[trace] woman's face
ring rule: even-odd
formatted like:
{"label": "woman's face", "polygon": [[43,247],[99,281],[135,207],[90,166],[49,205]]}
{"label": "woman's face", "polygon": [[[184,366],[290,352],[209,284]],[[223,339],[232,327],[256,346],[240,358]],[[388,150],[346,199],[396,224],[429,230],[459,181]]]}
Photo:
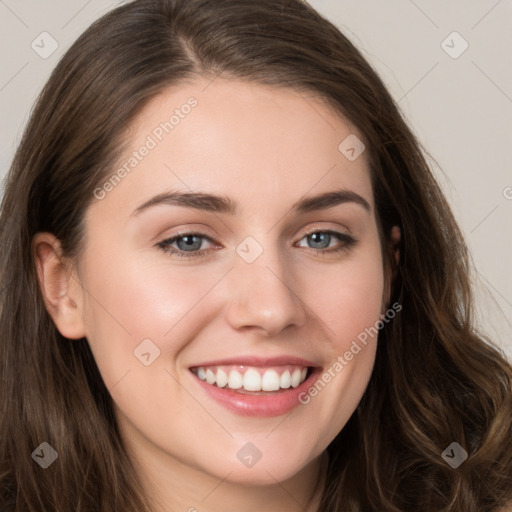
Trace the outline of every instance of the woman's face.
{"label": "woman's face", "polygon": [[169,90],[152,100],[135,121],[128,135],[128,148],[116,169],[96,191],[94,201],[86,213],[86,246],[78,266],[81,298],[78,302],[84,332],[115,405],[121,432],[131,450],[149,468],[182,467],[228,481],[256,484],[287,480],[320,456],[356,409],[371,375],[376,349],[376,337],[362,344],[360,335],[375,325],[383,311],[384,274],[367,158],[352,126],[319,100],[288,90],[220,79],[210,82],[201,79]]}

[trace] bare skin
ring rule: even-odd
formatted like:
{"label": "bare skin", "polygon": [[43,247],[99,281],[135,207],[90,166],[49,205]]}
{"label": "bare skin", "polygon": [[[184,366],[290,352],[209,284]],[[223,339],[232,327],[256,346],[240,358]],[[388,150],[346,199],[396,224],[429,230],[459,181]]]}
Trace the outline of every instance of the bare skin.
{"label": "bare skin", "polygon": [[[239,356],[297,356],[327,371],[364,329],[375,325],[386,306],[387,291],[366,153],[351,161],[337,148],[351,133],[362,138],[348,122],[321,101],[287,89],[274,89],[261,85],[217,79],[213,83],[199,79],[155,97],[133,123],[120,167],[152,137],[157,142],[114,187],[105,187],[86,212],[86,248],[77,262],[62,257],[58,240],[47,232],[36,235],[33,246],[48,309],[60,332],[71,340],[87,337],[102,376],[113,397],[122,437],[158,510],[226,512],[239,511],[304,511],[324,462],[326,448],[350,418],[366,389],[374,364],[377,339],[372,339],[306,404],[300,404],[284,415],[251,418],[231,411],[211,398],[190,368],[203,361]],[[145,201],[170,190],[227,196],[239,205],[237,215],[202,210],[175,204],[157,204],[134,213]],[[297,213],[292,207],[298,200],[342,189],[353,192],[369,205],[348,199],[326,208]],[[180,119],[172,131],[158,140],[154,131],[192,96],[198,104]],[[190,256],[183,238],[166,244],[181,255],[163,250],[161,243],[184,232],[196,235],[201,256]],[[133,353],[148,338],[161,352],[147,367]],[[256,446],[262,458],[249,468],[236,455],[248,442]],[[250,264],[236,248],[242,246],[247,254],[262,251]],[[318,500],[314,500],[307,510],[318,510]],[[393,241],[399,241],[399,232],[393,231]],[[351,245],[343,234],[357,240]],[[326,235],[326,230],[343,236]]]}

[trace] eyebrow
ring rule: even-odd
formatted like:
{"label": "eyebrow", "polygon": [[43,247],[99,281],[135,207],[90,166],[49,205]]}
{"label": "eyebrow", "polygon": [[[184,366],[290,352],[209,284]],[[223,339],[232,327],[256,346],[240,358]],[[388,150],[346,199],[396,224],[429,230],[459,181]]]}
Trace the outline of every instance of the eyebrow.
{"label": "eyebrow", "polygon": [[[227,196],[222,196],[198,192],[184,192],[172,191],[159,194],[150,199],[142,204],[133,211],[131,216],[135,216],[152,207],[162,205],[172,205],[201,210],[216,213],[222,213],[236,216],[241,214],[241,209],[237,203]],[[302,198],[293,205],[291,209],[293,213],[303,213],[330,208],[345,203],[354,203],[360,205],[369,213],[371,212],[371,207],[368,201],[358,194],[350,190],[344,189],[340,189],[313,196]]]}

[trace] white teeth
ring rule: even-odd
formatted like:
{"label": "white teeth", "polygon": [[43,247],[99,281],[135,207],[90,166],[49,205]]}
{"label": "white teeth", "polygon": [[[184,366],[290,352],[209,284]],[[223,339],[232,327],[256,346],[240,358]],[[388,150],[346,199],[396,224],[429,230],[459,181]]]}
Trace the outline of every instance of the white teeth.
{"label": "white teeth", "polygon": [[261,391],[261,377],[258,371],[254,369],[248,369],[245,373],[243,377],[243,386],[245,390],[252,391]]}
{"label": "white teeth", "polygon": [[300,384],[301,376],[301,370],[299,369],[295,369],[297,370],[294,370],[292,375],[291,376],[291,383],[292,387],[296,387]]}
{"label": "white teeth", "polygon": [[243,378],[241,374],[237,371],[236,370],[232,370],[229,374],[228,383],[229,388],[234,389],[238,389],[242,387],[243,385]]}
{"label": "white teeth", "polygon": [[273,370],[267,370],[263,375],[261,379],[261,389],[264,391],[277,391],[280,387],[280,378],[277,372]]}
{"label": "white teeth", "polygon": [[218,368],[216,376],[216,383],[218,387],[225,387],[228,383],[228,377],[227,373],[223,370]]}
{"label": "white teeth", "polygon": [[296,388],[306,379],[308,369],[305,367],[297,367],[289,366],[281,373],[272,368],[267,369],[262,373],[262,368],[251,367],[247,368],[244,372],[227,366],[221,367],[213,366],[209,368],[199,367],[195,370],[196,375],[202,380],[211,385],[215,385],[220,388],[228,387],[235,390],[243,388],[244,390],[256,392],[261,391],[267,392],[274,391],[281,389]]}
{"label": "white teeth", "polygon": [[209,369],[207,369],[206,372],[206,382],[210,384],[214,384],[216,382],[216,378],[214,373]]}
{"label": "white teeth", "polygon": [[280,387],[286,389],[290,387],[291,385],[291,376],[289,370],[287,370],[281,375],[280,380]]}

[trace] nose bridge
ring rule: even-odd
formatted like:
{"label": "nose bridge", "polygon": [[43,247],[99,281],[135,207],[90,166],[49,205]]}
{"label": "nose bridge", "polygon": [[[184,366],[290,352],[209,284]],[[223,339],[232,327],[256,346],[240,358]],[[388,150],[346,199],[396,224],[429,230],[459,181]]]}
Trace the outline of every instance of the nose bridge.
{"label": "nose bridge", "polygon": [[230,276],[230,287],[228,313],[228,320],[234,328],[250,327],[258,327],[270,334],[275,334],[290,325],[300,326],[304,322],[305,316],[304,306],[297,294],[293,270],[282,257],[278,245],[270,235],[259,237],[260,241],[250,235],[237,246],[234,261],[234,268]]}

